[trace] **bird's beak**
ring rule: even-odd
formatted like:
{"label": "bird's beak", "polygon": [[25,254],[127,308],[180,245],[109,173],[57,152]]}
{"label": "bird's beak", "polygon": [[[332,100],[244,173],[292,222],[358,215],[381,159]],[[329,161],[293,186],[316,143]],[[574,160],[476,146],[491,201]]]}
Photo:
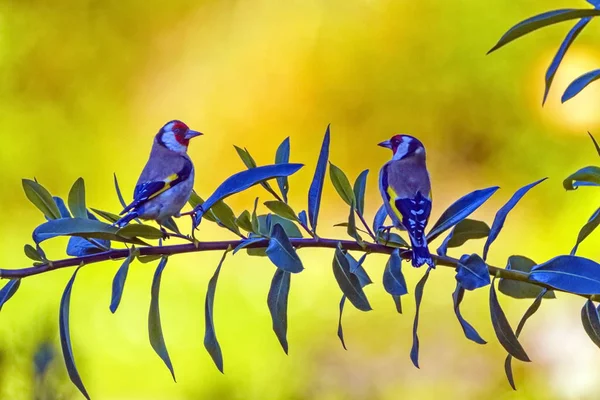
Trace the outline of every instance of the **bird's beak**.
{"label": "bird's beak", "polygon": [[389,140],[385,140],[387,141],[384,141],[378,144],[378,146],[390,149],[392,148],[392,146]]}
{"label": "bird's beak", "polygon": [[187,140],[191,139],[195,137],[203,135],[203,133],[189,129],[185,135],[184,138]]}

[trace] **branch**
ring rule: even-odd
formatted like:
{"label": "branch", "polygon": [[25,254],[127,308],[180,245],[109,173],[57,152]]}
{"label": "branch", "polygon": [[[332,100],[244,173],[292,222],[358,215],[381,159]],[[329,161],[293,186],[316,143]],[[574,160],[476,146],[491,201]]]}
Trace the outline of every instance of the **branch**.
{"label": "branch", "polygon": [[[123,259],[129,256],[129,249],[115,249],[86,256],[63,259],[35,266],[19,269],[0,269],[0,279],[6,279],[24,278],[63,268],[91,264],[109,260]],[[201,242],[174,245],[143,247],[137,249],[140,256],[169,256],[179,254],[208,251],[226,251],[229,247],[234,248],[241,244],[244,240],[229,240],[225,241]],[[344,250],[383,254],[391,254],[395,248],[376,243],[364,242],[362,246],[354,241],[323,238],[291,238],[290,242],[296,248],[330,248],[335,249],[339,243]],[[489,275],[509,280],[525,282],[551,290],[561,291],[552,287],[529,279],[529,274],[515,270],[510,270],[488,265]],[[432,255],[437,265],[456,269],[460,261],[452,257]],[[269,240],[265,239],[248,245],[244,248],[264,248],[268,246]],[[410,250],[400,251],[400,256],[405,259],[410,260],[412,255]],[[594,295],[590,296],[581,296],[596,301],[600,301],[600,296]]]}

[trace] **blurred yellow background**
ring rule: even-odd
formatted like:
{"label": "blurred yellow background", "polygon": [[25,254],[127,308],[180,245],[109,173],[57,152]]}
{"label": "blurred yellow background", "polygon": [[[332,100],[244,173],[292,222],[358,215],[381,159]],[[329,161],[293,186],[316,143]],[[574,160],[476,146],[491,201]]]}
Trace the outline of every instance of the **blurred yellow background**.
{"label": "blurred yellow background", "polygon": [[[474,216],[490,223],[496,210],[521,186],[548,175],[550,179],[532,191],[513,212],[490,254],[490,263],[502,267],[511,254],[524,254],[539,262],[570,251],[579,229],[596,208],[597,190],[563,191],[561,182],[571,171],[599,161],[585,130],[600,134],[600,85],[593,85],[563,106],[559,95],[575,76],[600,66],[600,27],[592,22],[572,47],[557,75],[546,107],[541,107],[545,69],[573,21],[537,32],[487,57],[485,53],[510,26],[532,15],[556,8],[586,6],[574,0],[550,0],[543,2],[406,0],[314,1],[74,1],[0,1],[0,168],[1,269],[29,266],[21,249],[43,217],[22,194],[21,179],[35,177],[55,195],[65,196],[76,177],[85,177],[88,205],[117,212],[121,209],[113,189],[112,172],[116,172],[128,200],[156,132],[167,120],[178,118],[206,134],[192,143],[189,150],[197,168],[196,190],[206,197],[223,179],[244,168],[232,145],[247,147],[259,164],[272,163],[278,143],[291,136],[291,161],[307,165],[291,179],[290,201],[296,210],[306,209],[306,197],[325,127],[332,123],[331,160],[354,179],[362,169],[370,169],[366,207],[369,220],[380,205],[376,172],[391,154],[375,145],[398,132],[412,133],[426,144],[435,193],[433,220],[456,198],[478,188],[499,185],[503,188]],[[147,316],[154,265],[135,263],[131,268],[120,308],[114,316],[109,311],[111,281],[120,262],[98,264],[82,269],[73,289],[71,327],[75,356],[84,383],[93,399],[427,399],[432,398],[593,399],[600,388],[600,353],[581,328],[579,312],[583,300],[565,295],[545,303],[524,329],[522,341],[534,363],[513,362],[518,392],[511,391],[503,372],[504,351],[495,338],[489,317],[487,288],[466,295],[462,313],[489,343],[482,347],[466,340],[452,310],[453,271],[443,267],[433,272],[425,291],[420,324],[421,370],[414,369],[409,358],[414,310],[413,287],[424,271],[404,267],[411,294],[404,297],[404,315],[398,315],[380,282],[385,256],[368,256],[365,266],[376,284],[365,288],[374,310],[366,314],[347,306],[343,319],[349,351],[343,350],[336,335],[340,291],[331,272],[332,250],[299,250],[307,270],[293,278],[289,304],[289,356],[284,355],[272,331],[265,297],[275,268],[267,259],[238,254],[225,260],[215,299],[215,322],[225,361],[225,375],[220,374],[203,348],[205,291],[221,253],[173,256],[162,278],[161,308],[165,337],[178,380],[177,385],[151,348],[147,336]],[[41,342],[49,341],[58,347],[58,304],[71,268],[27,279],[0,315],[0,399],[81,398],[67,379],[61,354],[57,353],[44,382],[36,382],[32,360]],[[321,236],[345,237],[344,229],[331,227],[347,218],[347,209],[327,180],[319,225]],[[228,201],[237,214],[250,207],[255,196],[268,201],[268,193],[257,187]],[[513,327],[531,302],[500,298]],[[206,241],[231,237],[205,220],[199,236]],[[45,245],[49,258],[63,258],[66,240]],[[581,246],[581,254],[598,260],[594,235]],[[481,251],[482,240],[464,247],[464,251]]]}

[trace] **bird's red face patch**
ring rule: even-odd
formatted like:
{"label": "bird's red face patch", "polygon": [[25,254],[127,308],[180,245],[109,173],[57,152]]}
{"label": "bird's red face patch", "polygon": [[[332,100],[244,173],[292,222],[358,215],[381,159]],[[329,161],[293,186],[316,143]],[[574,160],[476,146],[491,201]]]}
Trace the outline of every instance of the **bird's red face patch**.
{"label": "bird's red face patch", "polygon": [[186,147],[189,145],[189,140],[185,138],[186,135],[189,129],[189,127],[184,123],[180,121],[177,121],[172,124],[171,130],[177,142]]}
{"label": "bird's red face patch", "polygon": [[396,153],[398,148],[403,141],[403,135],[395,135],[389,140],[391,147],[392,151],[394,154]]}

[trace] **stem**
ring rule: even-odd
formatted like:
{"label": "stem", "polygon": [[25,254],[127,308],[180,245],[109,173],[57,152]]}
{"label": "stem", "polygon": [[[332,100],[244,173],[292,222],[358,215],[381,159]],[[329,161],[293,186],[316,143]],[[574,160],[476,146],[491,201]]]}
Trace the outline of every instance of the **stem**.
{"label": "stem", "polygon": [[[41,265],[19,269],[0,269],[0,278],[5,279],[23,278],[63,268],[91,264],[109,260],[122,259],[129,256],[130,249],[116,249],[90,255],[53,261]],[[354,241],[323,238],[290,238],[291,244],[296,248],[336,248],[340,243],[343,250],[360,251],[371,253],[391,254],[396,248],[375,243],[363,242],[362,246]],[[226,241],[202,242],[172,245],[137,248],[140,256],[157,255],[163,255],[167,256],[186,253],[209,251],[223,251],[238,246],[243,240],[228,240]],[[489,274],[500,278],[528,283],[551,290],[562,291],[547,285],[538,282],[530,281],[528,273],[500,268],[488,265]],[[454,268],[458,266],[459,260],[451,257],[432,255],[437,265],[447,267]],[[251,244],[245,248],[266,248],[269,242],[268,238]],[[400,256],[405,259],[411,259],[412,255],[411,250],[400,251]],[[589,296],[580,296],[600,302],[600,294]]]}
{"label": "stem", "polygon": [[371,238],[376,241],[376,238],[374,234],[365,220],[361,212],[360,214],[357,209],[356,212],[356,213],[366,229]]}

